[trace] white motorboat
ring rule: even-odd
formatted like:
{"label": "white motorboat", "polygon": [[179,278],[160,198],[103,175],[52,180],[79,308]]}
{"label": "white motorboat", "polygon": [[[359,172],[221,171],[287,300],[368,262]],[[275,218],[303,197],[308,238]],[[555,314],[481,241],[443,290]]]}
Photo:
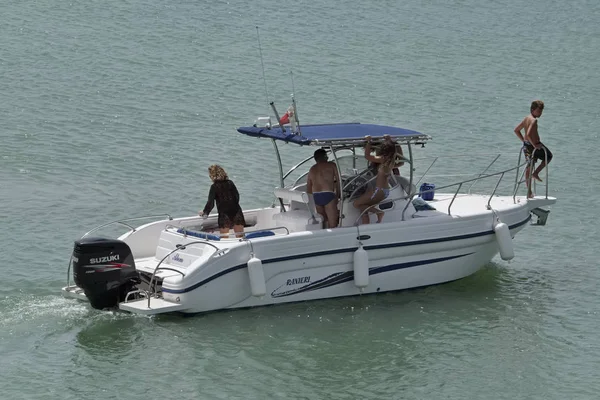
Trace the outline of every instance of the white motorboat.
{"label": "white motorboat", "polygon": [[[499,252],[503,260],[514,257],[512,239],[535,217],[539,225],[545,225],[548,211],[540,208],[555,203],[556,199],[545,195],[532,198],[517,195],[523,174],[521,157],[516,166],[496,173],[481,173],[475,178],[444,187],[415,189],[413,148],[430,140],[428,135],[396,127],[355,123],[299,126],[296,119],[291,126],[271,125],[270,118],[259,118],[254,126],[239,128],[239,133],[270,140],[274,146],[280,172],[280,186],[273,191],[277,203],[263,208],[244,211],[246,226],[242,237],[219,237],[216,214],[204,219],[198,216],[179,218],[164,216],[136,228],[131,223],[135,218],[112,222],[129,227],[129,231],[115,239],[90,236],[109,224],[94,229],[75,242],[69,268],[65,295],[89,301],[93,307],[101,309],[115,307],[134,313],[150,315],[166,313],[195,313],[393,291],[449,282],[471,275],[484,266]],[[302,146],[317,146],[326,149],[332,156],[341,172],[340,227],[332,229],[325,228],[306,190],[306,175],[312,158],[308,158],[284,175],[277,143],[281,141]],[[390,177],[391,194],[377,207],[385,212],[383,222],[359,225],[361,214],[351,203],[374,179],[361,152],[367,135],[380,142],[387,135],[408,150],[406,161],[410,174],[405,178],[394,175]],[[462,192],[465,186],[479,180],[498,182],[488,193],[472,194]],[[507,173],[516,175],[513,192],[506,196],[496,195],[496,189]],[[298,178],[289,183],[291,174],[299,174]],[[75,284],[71,284],[71,269]]]}

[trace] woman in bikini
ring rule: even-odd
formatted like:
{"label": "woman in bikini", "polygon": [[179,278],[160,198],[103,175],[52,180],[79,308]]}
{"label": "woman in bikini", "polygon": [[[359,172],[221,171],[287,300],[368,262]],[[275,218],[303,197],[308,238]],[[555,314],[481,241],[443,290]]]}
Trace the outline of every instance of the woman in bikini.
{"label": "woman in bikini", "polygon": [[239,193],[235,185],[228,177],[224,169],[218,165],[211,165],[208,170],[210,179],[213,181],[209,193],[209,198],[203,210],[200,214],[202,216],[208,216],[216,203],[218,214],[218,226],[222,237],[227,238],[231,227],[239,238],[244,229],[245,221],[243,213],[239,203]]}
{"label": "woman in bikini", "polygon": [[[372,163],[377,164],[377,175],[375,181],[375,188],[367,191],[353,203],[355,207],[359,209],[361,213],[370,207],[379,203],[389,196],[390,189],[388,180],[395,165],[396,148],[395,144],[389,141],[385,141],[381,146],[378,152],[380,154],[373,156],[371,153],[371,137],[367,135],[366,139],[367,143],[365,149],[365,158]],[[368,212],[362,213],[361,222],[367,225],[370,221]],[[384,213],[377,213],[377,223],[381,222],[383,218]]]}

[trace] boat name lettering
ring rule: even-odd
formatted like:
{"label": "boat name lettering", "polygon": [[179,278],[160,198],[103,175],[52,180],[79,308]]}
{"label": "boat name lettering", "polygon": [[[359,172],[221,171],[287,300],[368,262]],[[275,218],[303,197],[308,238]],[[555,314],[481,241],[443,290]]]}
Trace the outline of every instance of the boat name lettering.
{"label": "boat name lettering", "polygon": [[184,261],[183,258],[180,257],[179,253],[177,253],[172,257],[173,261],[179,262],[183,262]]}
{"label": "boat name lettering", "polygon": [[97,264],[115,261],[119,261],[120,260],[120,256],[117,254],[118,255],[104,256],[106,257],[91,258],[90,260],[90,264]]}
{"label": "boat name lettering", "polygon": [[287,286],[300,284],[303,283],[309,283],[310,281],[310,276],[307,276],[299,278],[288,279],[286,283]]}

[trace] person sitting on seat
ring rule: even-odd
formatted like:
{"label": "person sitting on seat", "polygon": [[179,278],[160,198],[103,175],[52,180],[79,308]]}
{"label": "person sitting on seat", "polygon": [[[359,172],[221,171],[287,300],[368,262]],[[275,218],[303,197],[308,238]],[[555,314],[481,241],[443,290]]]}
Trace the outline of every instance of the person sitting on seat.
{"label": "person sitting on seat", "polygon": [[198,214],[201,216],[208,216],[216,203],[218,214],[218,226],[222,237],[227,239],[230,228],[232,227],[237,237],[241,237],[245,225],[245,221],[243,213],[239,203],[239,193],[234,183],[229,179],[227,174],[221,166],[217,165],[212,165],[208,168],[209,176],[213,183],[210,188],[208,200],[203,210]]}
{"label": "person sitting on seat", "polygon": [[314,151],[314,158],[317,163],[310,168],[307,179],[307,193],[312,195],[317,212],[321,215],[329,228],[333,228],[337,227],[339,218],[337,205],[339,194],[338,187],[340,180],[339,173],[336,164],[328,161],[327,152],[322,148]]}
{"label": "person sitting on seat", "polygon": [[402,188],[408,197],[415,192],[416,190],[415,184],[411,184],[410,180],[406,177],[401,175],[399,167],[403,166],[407,160],[404,156],[402,148],[400,144],[396,143],[395,146],[396,150],[395,163],[393,170],[394,179]]}
{"label": "person sitting on seat", "polygon": [[[371,151],[371,136],[366,136],[365,157],[368,161],[377,165],[377,174],[375,180],[375,187],[366,191],[361,197],[354,201],[354,206],[362,212],[361,222],[367,225],[370,221],[367,209],[374,205],[378,204],[389,196],[390,189],[388,180],[396,162],[396,147],[393,142],[386,140],[379,149],[379,155],[372,156]],[[384,213],[380,211],[377,214],[377,223],[382,222]]]}

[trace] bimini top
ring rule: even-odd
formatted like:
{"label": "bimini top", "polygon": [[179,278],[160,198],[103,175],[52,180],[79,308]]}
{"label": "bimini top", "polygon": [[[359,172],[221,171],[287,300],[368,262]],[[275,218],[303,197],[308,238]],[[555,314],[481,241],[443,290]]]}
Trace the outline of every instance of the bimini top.
{"label": "bimini top", "polygon": [[289,126],[285,126],[285,133],[278,125],[270,128],[253,126],[249,127],[241,127],[237,129],[240,133],[255,137],[275,139],[297,144],[302,145],[350,144],[364,141],[365,136],[371,136],[373,140],[383,139],[384,135],[389,135],[394,141],[407,143],[424,142],[432,138],[428,135],[406,129],[388,126],[356,123],[342,123],[338,124],[303,125],[294,133]]}

